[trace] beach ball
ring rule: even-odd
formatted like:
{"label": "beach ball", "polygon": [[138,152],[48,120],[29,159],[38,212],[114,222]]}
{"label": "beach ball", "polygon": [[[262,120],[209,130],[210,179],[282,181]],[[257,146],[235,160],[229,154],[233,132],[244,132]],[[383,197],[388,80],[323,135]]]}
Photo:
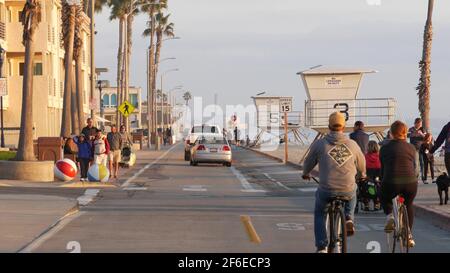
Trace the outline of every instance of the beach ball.
{"label": "beach ball", "polygon": [[109,171],[107,167],[101,164],[93,164],[88,170],[88,180],[92,182],[108,182],[109,178]]}
{"label": "beach ball", "polygon": [[57,161],[54,167],[54,174],[56,178],[62,181],[69,181],[74,179],[77,174],[78,168],[77,169],[77,164],[73,161],[70,159],[67,158]]}

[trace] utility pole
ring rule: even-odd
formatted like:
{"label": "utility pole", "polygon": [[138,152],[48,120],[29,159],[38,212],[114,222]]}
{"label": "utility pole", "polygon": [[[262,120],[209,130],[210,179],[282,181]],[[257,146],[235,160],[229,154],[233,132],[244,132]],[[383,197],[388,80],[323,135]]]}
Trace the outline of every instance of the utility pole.
{"label": "utility pole", "polygon": [[[4,148],[5,147],[4,130],[3,108],[3,95],[5,94],[0,94],[0,120],[1,134],[0,147]],[[0,80],[4,80],[2,79],[3,75],[3,66],[5,54],[5,50],[0,46]],[[5,88],[7,88],[6,83],[4,87]]]}

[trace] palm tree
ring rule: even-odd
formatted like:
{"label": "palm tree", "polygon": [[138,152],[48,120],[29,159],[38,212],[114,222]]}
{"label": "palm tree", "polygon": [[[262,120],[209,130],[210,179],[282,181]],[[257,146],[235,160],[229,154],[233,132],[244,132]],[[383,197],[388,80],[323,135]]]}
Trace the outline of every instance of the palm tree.
{"label": "palm tree", "polygon": [[[81,128],[83,128],[84,122],[84,112],[83,91],[84,81],[82,69],[83,58],[82,53],[84,41],[83,40],[81,27],[83,23],[83,16],[84,12],[81,5],[76,8],[76,14],[75,18],[76,22],[75,26],[74,45],[75,74],[75,87],[73,88],[72,95],[74,96],[72,105],[73,105],[72,109],[76,108],[76,113],[72,116],[72,120],[74,120],[72,127],[72,132],[76,134],[80,133]],[[83,3],[90,2],[87,0]]]}
{"label": "palm tree", "polygon": [[431,54],[433,34],[432,21],[433,10],[434,4],[434,0],[428,0],[428,8],[427,19],[424,32],[423,51],[422,55],[422,59],[419,63],[419,67],[421,74],[418,86],[416,89],[418,91],[419,101],[419,109],[423,122],[423,127],[425,131],[429,131],[430,127],[430,91],[431,83],[430,76]]}
{"label": "palm tree", "polygon": [[72,110],[74,113],[76,109],[72,109],[72,97],[73,56],[74,50],[75,28],[75,19],[77,7],[76,5],[71,5],[65,0],[62,4],[63,8],[62,17],[62,21],[63,25],[62,30],[65,51],[65,55],[64,59],[65,63],[65,76],[64,87],[63,110],[61,122],[61,136],[66,137],[70,136],[71,132],[69,131],[75,127],[71,125],[75,122],[72,118]]}
{"label": "palm tree", "polygon": [[27,0],[21,14],[21,20],[23,27],[23,33],[22,42],[25,47],[25,61],[23,79],[21,123],[18,150],[16,156],[16,160],[21,161],[31,161],[36,160],[34,153],[33,140],[33,65],[35,32],[41,16],[41,8],[39,0]]}
{"label": "palm tree", "polygon": [[192,98],[192,96],[190,92],[188,92],[190,91],[186,92],[183,94],[183,98],[186,102],[186,105],[187,107],[189,102]]}
{"label": "palm tree", "polygon": [[[161,12],[159,12],[156,16],[156,36],[157,40],[156,44],[155,63],[155,75],[157,75],[159,66],[161,50],[162,45],[162,41],[164,37],[173,37],[175,36],[174,31],[174,24],[169,22],[170,13],[166,16]],[[156,85],[156,80],[155,83]]]}
{"label": "palm tree", "polygon": [[[155,41],[156,25],[156,21],[155,17],[157,13],[163,9],[167,8],[167,0],[160,0],[158,3],[158,0],[144,0],[142,11],[146,12],[149,16],[148,27],[142,35],[150,37],[149,55],[149,59],[148,84],[149,88],[147,96],[148,98],[147,100],[151,102],[148,106],[148,110],[151,115],[151,119],[149,119],[150,126],[149,130],[155,132],[157,123],[156,116],[156,99],[155,92],[156,86],[155,61]],[[159,6],[154,4],[159,3]]]}

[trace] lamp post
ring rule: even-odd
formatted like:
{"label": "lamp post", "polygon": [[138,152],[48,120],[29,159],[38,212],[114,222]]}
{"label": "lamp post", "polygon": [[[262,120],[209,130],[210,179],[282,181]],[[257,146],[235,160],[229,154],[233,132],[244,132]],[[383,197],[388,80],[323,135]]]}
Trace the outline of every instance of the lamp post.
{"label": "lamp post", "polygon": [[[100,80],[97,82],[99,91],[100,107],[100,116],[102,120],[102,124],[101,129],[104,130],[104,120],[103,122],[104,116],[104,103],[102,95],[102,89],[105,87],[109,87],[109,81],[105,80]],[[117,98],[116,99],[117,101]]]}
{"label": "lamp post", "polygon": [[[155,91],[152,86],[150,79],[149,82],[148,80],[150,86],[148,96],[148,113],[152,112],[151,117],[151,121],[149,118],[148,122],[149,132],[149,138],[150,136],[150,132],[154,133],[156,136],[157,132],[157,122],[158,124],[157,117],[157,113],[156,96],[154,96],[155,99],[151,101],[151,108],[150,105],[150,98],[153,96],[149,95],[155,93]],[[174,60],[177,58],[173,57],[168,57],[170,58],[165,58],[161,60],[153,66],[154,67],[149,69],[153,69],[153,74],[156,78],[155,71],[156,65],[158,65],[163,62],[170,60]],[[150,114],[148,116],[150,119]],[[149,57],[149,61],[150,63],[150,59]],[[147,75],[150,76],[150,74]]]}
{"label": "lamp post", "polygon": [[[1,130],[0,145],[3,149],[5,147],[4,130],[3,108],[3,95],[5,94],[0,94],[0,123]],[[0,80],[4,80],[2,79],[3,75],[3,65],[4,61],[5,51],[0,44]]]}
{"label": "lamp post", "polygon": [[163,110],[164,108],[163,104],[164,100],[163,83],[163,79],[166,74],[173,72],[177,72],[180,70],[178,68],[172,69],[168,70],[161,74],[161,79],[160,83],[161,87],[161,120],[160,127],[162,131],[164,128],[164,118],[163,114],[164,114]]}

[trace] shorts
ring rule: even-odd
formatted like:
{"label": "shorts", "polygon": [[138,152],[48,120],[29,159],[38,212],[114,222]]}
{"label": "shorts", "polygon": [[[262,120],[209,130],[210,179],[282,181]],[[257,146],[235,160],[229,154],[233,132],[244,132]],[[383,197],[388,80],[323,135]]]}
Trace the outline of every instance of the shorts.
{"label": "shorts", "polygon": [[119,150],[113,150],[115,151],[110,151],[108,155],[108,158],[109,162],[118,163],[121,161],[121,151]]}
{"label": "shorts", "polygon": [[107,154],[102,154],[98,155],[94,155],[94,164],[102,165],[107,166],[107,162],[108,158]]}

